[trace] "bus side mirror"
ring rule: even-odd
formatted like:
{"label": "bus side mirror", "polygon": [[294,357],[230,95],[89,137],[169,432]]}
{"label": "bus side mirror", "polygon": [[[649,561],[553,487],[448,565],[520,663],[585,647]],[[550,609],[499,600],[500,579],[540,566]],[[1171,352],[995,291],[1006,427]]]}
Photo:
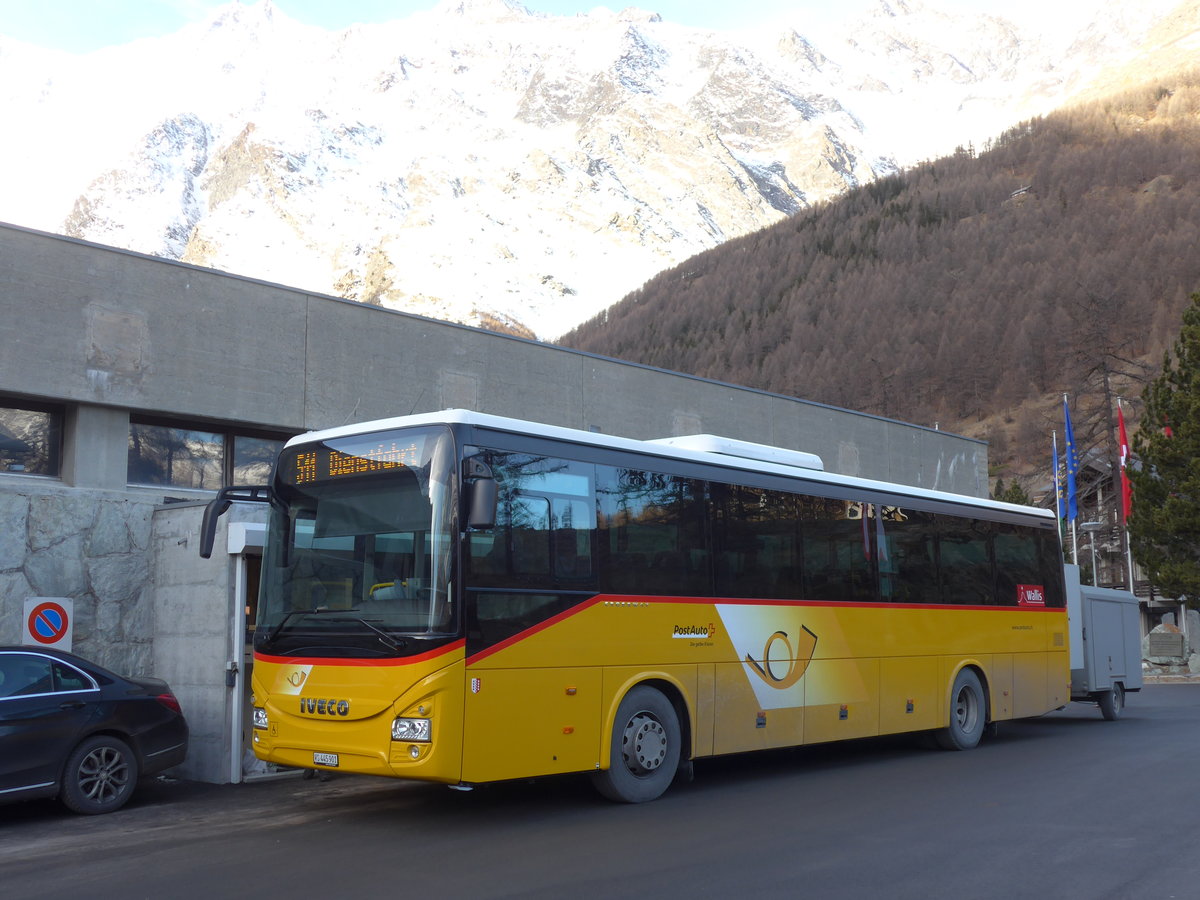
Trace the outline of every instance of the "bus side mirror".
{"label": "bus side mirror", "polygon": [[212,552],[215,541],[215,535],[218,518],[225,513],[231,504],[231,501],[219,495],[209,502],[204,510],[201,526],[199,554],[202,558],[207,559],[211,557]]}
{"label": "bus side mirror", "polygon": [[495,478],[478,478],[470,484],[470,488],[467,526],[472,529],[489,530],[495,527],[498,492],[498,487]]}
{"label": "bus side mirror", "polygon": [[466,505],[467,509],[466,522],[468,529],[489,530],[495,527],[498,495],[498,486],[491,468],[484,460],[481,454],[463,459],[463,476],[466,494]]}
{"label": "bus side mirror", "polygon": [[214,543],[217,521],[226,512],[233,501],[256,502],[270,502],[270,486],[240,486],[223,488],[217,492],[217,496],[206,505],[203,515],[201,527],[199,553],[202,558],[207,559],[211,557]]}

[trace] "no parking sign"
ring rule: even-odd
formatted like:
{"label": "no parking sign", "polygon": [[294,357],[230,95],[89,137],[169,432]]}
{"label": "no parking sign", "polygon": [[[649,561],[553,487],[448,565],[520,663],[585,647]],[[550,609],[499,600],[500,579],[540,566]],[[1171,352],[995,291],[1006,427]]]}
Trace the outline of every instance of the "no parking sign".
{"label": "no parking sign", "polygon": [[73,601],[69,598],[34,597],[25,599],[24,612],[23,644],[55,648],[67,651],[72,650],[73,626]]}

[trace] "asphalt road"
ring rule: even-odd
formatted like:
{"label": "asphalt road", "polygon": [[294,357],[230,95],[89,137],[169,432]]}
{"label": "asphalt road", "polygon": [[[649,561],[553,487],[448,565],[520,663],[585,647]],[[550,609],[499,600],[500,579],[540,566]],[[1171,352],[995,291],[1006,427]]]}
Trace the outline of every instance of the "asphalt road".
{"label": "asphalt road", "polygon": [[572,777],[454,792],[442,787],[345,776],[326,782],[293,778],[231,787],[160,781],[146,785],[125,810],[107,817],[78,817],[45,800],[0,808],[0,898],[74,898],[391,897],[422,900],[449,898],[740,898],[745,896],[827,898],[1054,898],[1163,900],[1200,897],[1200,685],[1151,685],[1130,700],[1122,720],[1105,723],[1093,706],[1076,705],[1037,720],[1008,723],[973,752],[951,753],[918,748],[911,739],[883,739],[699,762],[695,782],[676,786],[657,802],[630,806],[601,801],[584,778]]}

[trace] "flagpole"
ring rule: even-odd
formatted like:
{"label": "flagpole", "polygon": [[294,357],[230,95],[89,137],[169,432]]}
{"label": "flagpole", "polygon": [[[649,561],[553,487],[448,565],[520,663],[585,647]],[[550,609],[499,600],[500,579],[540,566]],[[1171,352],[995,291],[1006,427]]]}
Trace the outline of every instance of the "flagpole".
{"label": "flagpole", "polygon": [[1065,430],[1065,462],[1067,491],[1066,498],[1066,516],[1071,525],[1072,563],[1078,566],[1078,551],[1076,525],[1077,513],[1077,500],[1075,476],[1078,465],[1072,427],[1069,413],[1068,396],[1065,391],[1063,395],[1063,406]]}
{"label": "flagpole", "polygon": [[1134,575],[1133,564],[1128,525],[1126,523],[1125,528],[1125,539],[1127,563],[1128,581],[1128,588],[1130,593],[1134,593]]}
{"label": "flagpole", "polygon": [[1121,400],[1117,396],[1120,451],[1121,456],[1120,461],[1122,517],[1124,532],[1127,568],[1128,586],[1130,593],[1134,593],[1134,572],[1128,522],[1131,506],[1129,493],[1127,469],[1129,457],[1129,450]]}
{"label": "flagpole", "polygon": [[1059,475],[1059,460],[1057,448],[1057,438],[1056,431],[1052,430],[1052,468],[1053,488],[1055,496],[1055,503],[1056,521],[1061,541],[1063,535],[1062,522],[1064,510],[1064,506]]}

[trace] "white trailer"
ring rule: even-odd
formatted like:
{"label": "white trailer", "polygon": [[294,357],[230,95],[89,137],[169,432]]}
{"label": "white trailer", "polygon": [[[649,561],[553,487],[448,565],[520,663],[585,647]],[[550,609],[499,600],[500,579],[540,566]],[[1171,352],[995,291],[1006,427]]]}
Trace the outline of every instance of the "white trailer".
{"label": "white trailer", "polygon": [[1143,683],[1139,602],[1130,591],[1101,588],[1081,584],[1078,565],[1065,565],[1069,627],[1071,680],[1071,699],[1076,701],[1097,703],[1105,720],[1116,720],[1123,709],[1127,693],[1140,691]]}

